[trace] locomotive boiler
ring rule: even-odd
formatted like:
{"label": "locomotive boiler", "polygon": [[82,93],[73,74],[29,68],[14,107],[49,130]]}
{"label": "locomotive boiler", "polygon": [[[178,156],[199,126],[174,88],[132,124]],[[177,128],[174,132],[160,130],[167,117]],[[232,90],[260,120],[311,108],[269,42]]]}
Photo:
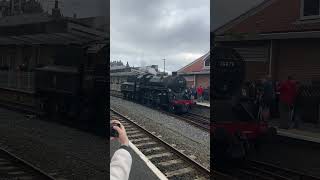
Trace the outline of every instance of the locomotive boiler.
{"label": "locomotive boiler", "polygon": [[124,98],[136,101],[148,105],[146,106],[160,107],[165,108],[172,112],[177,113],[184,113],[188,112],[191,106],[194,102],[190,99],[190,95],[187,89],[186,80],[181,76],[176,75],[170,76],[158,76],[151,74],[141,74],[143,75],[133,76],[128,78],[127,82],[122,83],[121,87],[121,91]]}

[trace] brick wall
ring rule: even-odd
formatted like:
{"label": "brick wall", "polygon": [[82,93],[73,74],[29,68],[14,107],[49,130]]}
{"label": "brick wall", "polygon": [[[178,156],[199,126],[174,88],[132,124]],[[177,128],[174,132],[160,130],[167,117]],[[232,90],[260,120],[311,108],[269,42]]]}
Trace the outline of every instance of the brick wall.
{"label": "brick wall", "polygon": [[206,75],[196,75],[196,87],[200,86],[200,85],[204,88],[206,88],[210,86],[210,75],[208,74]]}
{"label": "brick wall", "polygon": [[308,81],[313,80],[320,81],[320,60],[319,62],[320,56],[320,46],[317,42],[317,40],[309,39],[304,40],[286,40],[279,43],[279,50],[278,55],[275,60],[277,64],[276,65],[276,75],[277,79],[281,80],[286,79],[288,75],[292,75],[296,79],[302,81]]}

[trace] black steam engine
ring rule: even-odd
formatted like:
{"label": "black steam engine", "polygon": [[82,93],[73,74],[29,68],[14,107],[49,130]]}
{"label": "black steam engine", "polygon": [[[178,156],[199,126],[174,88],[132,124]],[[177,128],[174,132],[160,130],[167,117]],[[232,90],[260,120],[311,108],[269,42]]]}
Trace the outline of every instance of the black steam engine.
{"label": "black steam engine", "polygon": [[233,165],[243,161],[249,153],[251,149],[257,149],[264,138],[271,132],[266,121],[260,120],[255,116],[253,114],[251,106],[253,102],[243,94],[243,83],[245,76],[245,63],[243,59],[233,48],[214,47],[212,52],[213,62],[213,80],[214,84],[213,88],[214,90],[213,95],[214,99],[213,120],[212,124],[213,130],[213,161],[217,167],[221,167],[224,169],[228,169],[225,165]]}
{"label": "black steam engine", "polygon": [[186,80],[181,76],[176,75],[174,76],[158,76],[150,74],[141,74],[143,75],[129,77],[128,80],[121,85],[121,91],[124,98],[132,100],[148,105],[148,106],[161,107],[165,108],[172,112],[179,113],[187,113],[193,103],[193,102],[190,98],[190,96],[186,86]]}
{"label": "black steam engine", "polygon": [[106,47],[102,48],[97,52],[89,55],[86,50],[88,48],[78,47],[62,47],[64,48],[57,49],[54,58],[54,64],[36,68],[35,72],[36,80],[36,94],[39,101],[39,110],[44,112],[45,116],[52,120],[61,122],[79,128],[93,132],[100,135],[105,135],[106,128],[104,119],[105,117],[107,101],[106,97],[107,91],[106,83],[107,71],[107,65],[102,63],[105,61]]}

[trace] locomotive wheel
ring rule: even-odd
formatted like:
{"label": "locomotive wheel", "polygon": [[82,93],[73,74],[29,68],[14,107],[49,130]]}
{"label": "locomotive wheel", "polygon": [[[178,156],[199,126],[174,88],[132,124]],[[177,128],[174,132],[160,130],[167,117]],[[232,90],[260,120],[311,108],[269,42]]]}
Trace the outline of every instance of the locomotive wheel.
{"label": "locomotive wheel", "polygon": [[213,161],[216,169],[219,170],[225,170],[229,168],[232,164],[230,154],[228,153],[228,149],[230,149],[231,141],[230,135],[228,133],[224,128],[217,128],[213,133],[213,145],[215,148],[214,147],[212,151],[213,155]]}
{"label": "locomotive wheel", "polygon": [[270,127],[267,132],[263,137],[262,141],[266,142],[267,143],[272,143],[272,142],[275,138],[275,137],[277,134],[277,129],[273,127]]}
{"label": "locomotive wheel", "polygon": [[175,113],[175,109],[174,105],[170,104],[169,106],[169,110],[171,113]]}
{"label": "locomotive wheel", "polygon": [[250,148],[249,143],[247,139],[241,138],[243,137],[240,132],[237,132],[233,135],[232,140],[232,148],[230,150],[230,154],[232,158],[232,159],[239,160],[244,159],[248,152]]}

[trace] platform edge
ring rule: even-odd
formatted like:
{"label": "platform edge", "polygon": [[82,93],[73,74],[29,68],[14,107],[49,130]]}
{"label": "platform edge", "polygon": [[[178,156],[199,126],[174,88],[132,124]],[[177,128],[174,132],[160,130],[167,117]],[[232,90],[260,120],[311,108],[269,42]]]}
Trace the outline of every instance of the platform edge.
{"label": "platform edge", "polygon": [[168,180],[168,179],[154,164],[139,150],[135,145],[130,142],[132,141],[129,141],[129,145],[134,152],[142,159],[155,175],[161,180]]}

